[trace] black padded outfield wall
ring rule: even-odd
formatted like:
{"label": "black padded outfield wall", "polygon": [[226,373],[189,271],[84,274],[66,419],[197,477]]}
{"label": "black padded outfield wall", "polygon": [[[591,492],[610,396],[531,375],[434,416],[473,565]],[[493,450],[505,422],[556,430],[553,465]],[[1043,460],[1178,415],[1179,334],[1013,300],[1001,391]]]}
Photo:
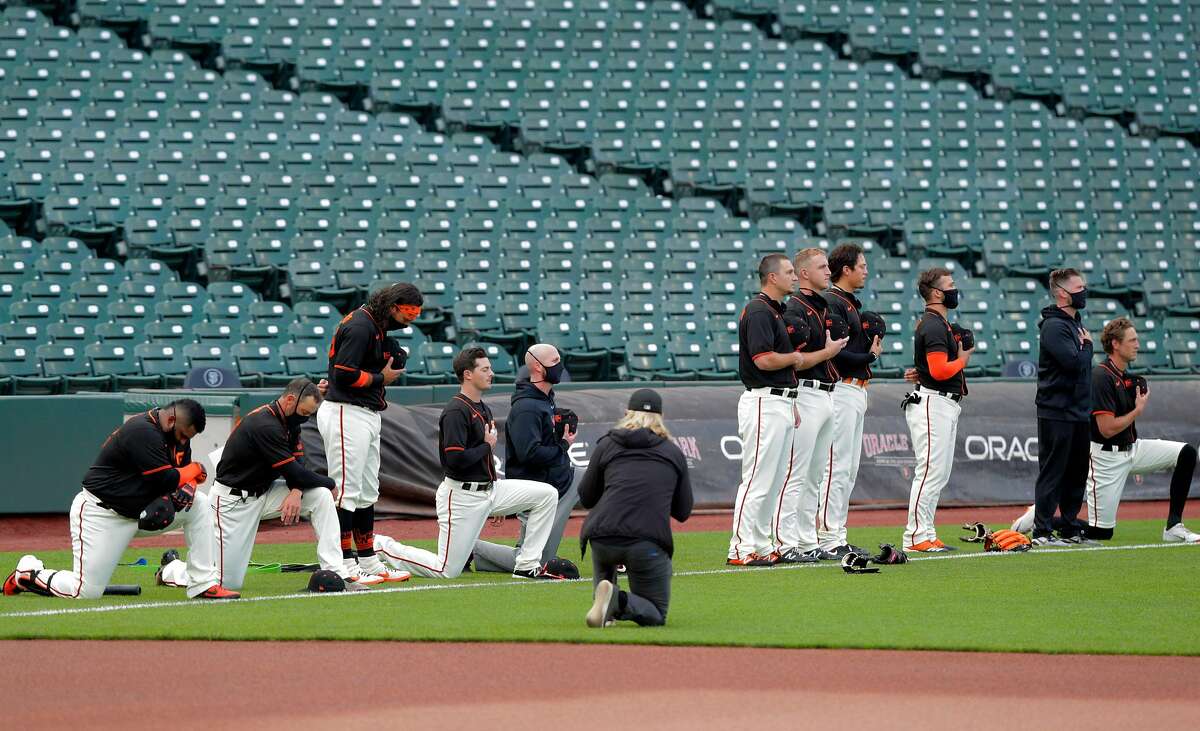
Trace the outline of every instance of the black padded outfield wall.
{"label": "black padded outfield wall", "polygon": [[[1037,445],[1033,382],[990,382],[973,384],[959,423],[954,472],[940,504],[1030,504],[1037,471]],[[735,386],[699,386],[662,389],[667,426],[689,461],[698,505],[731,506],[739,483],[742,445],[737,435],[736,408],[742,390]],[[384,414],[380,511],[389,514],[432,516],[433,493],[441,478],[436,449],[440,405],[400,406],[392,404]],[[915,461],[900,401],[909,388],[899,383],[880,383],[870,386],[870,408],[866,421],[860,475],[852,497],[855,504],[907,505]],[[1200,381],[1154,381],[1148,413],[1138,422],[1141,437],[1196,442],[1200,439]],[[564,391],[556,396],[559,405],[580,414],[580,434],[570,454],[577,465],[585,467],[596,442],[622,414],[632,389]],[[1127,499],[1166,498],[1169,474],[1132,478],[1124,491]],[[323,450],[313,420],[305,429],[305,450],[314,466],[324,467]],[[501,427],[508,411],[508,395],[487,399]],[[498,457],[502,472],[504,438],[501,434]]]}

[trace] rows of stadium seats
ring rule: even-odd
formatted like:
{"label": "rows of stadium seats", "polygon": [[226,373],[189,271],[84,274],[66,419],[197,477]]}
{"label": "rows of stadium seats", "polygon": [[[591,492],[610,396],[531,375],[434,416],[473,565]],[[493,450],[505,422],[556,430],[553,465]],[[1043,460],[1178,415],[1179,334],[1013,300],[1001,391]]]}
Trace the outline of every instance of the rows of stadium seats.
{"label": "rows of stadium seats", "polygon": [[[735,316],[755,284],[749,270],[763,253],[832,243],[809,235],[793,216],[820,221],[831,236],[902,233],[907,259],[867,243],[875,276],[863,299],[889,316],[894,331],[882,372],[895,375],[909,360],[913,268],[935,261],[977,261],[974,271],[959,270],[973,310],[962,313],[986,341],[974,363],[976,374],[997,374],[1007,359],[1031,354],[1028,332],[1046,293],[1030,290],[1052,265],[1081,262],[1102,300],[1094,311],[1115,314],[1133,305],[1151,329],[1152,368],[1165,373],[1193,369],[1194,315],[1200,312],[1200,208],[1195,188],[1196,152],[1185,140],[1130,137],[1112,120],[1058,118],[1037,103],[984,100],[965,82],[913,80],[890,62],[841,62],[820,42],[769,42],[752,24],[700,21],[677,3],[509,6],[481,2],[379,7],[372,4],[83,3],[80,15],[115,27],[145,22],[159,49],[129,51],[111,30],[84,27],[75,35],[27,9],[6,9],[0,33],[13,48],[0,62],[0,216],[16,230],[46,237],[4,236],[0,260],[0,299],[11,313],[3,344],[21,350],[0,367],[22,371],[21,389],[124,386],[133,381],[80,381],[97,367],[86,351],[67,382],[50,347],[65,346],[87,315],[105,334],[132,332],[136,348],[120,375],[174,383],[193,364],[234,363],[252,383],[313,370],[324,354],[304,329],[272,326],[270,313],[320,306],[345,310],[380,280],[416,279],[432,305],[420,328],[445,341],[483,340],[504,347],[502,371],[533,337],[562,343],[576,377],[731,377],[736,359]],[[284,50],[278,60],[235,56],[230,35],[271,24],[294,29],[304,52],[370,46],[357,68],[370,70],[369,85],[306,77],[293,43],[251,46]],[[412,382],[445,379],[454,344],[434,341],[413,345]],[[209,284],[160,283],[129,332],[114,313],[134,307],[150,264]],[[384,98],[380,73],[407,73],[399,89],[423,89],[421,99]],[[523,156],[503,151],[478,132],[512,124]],[[666,172],[676,199],[661,198],[632,172]],[[429,133],[411,116],[438,107],[449,133]],[[455,99],[489,99],[508,116],[491,119]],[[580,175],[566,162],[585,148],[599,176]],[[470,85],[471,74],[507,81],[497,90]],[[235,70],[220,75],[197,64],[213,56]],[[298,94],[269,87],[295,70]],[[259,302],[229,302],[228,288],[238,286]],[[741,206],[757,220],[735,217],[715,199],[694,193]],[[110,268],[122,271],[99,293],[96,278]],[[376,113],[347,109],[364,96]]]}
{"label": "rows of stadium seats", "polygon": [[785,38],[797,38],[805,34],[843,34],[851,48],[865,53],[917,57],[925,73],[988,74],[1001,96],[1029,95],[1061,98],[1069,110],[1098,115],[1132,114],[1146,129],[1176,133],[1200,133],[1200,3],[1184,0],[1086,0],[1082,2],[1055,2],[1051,0],[986,0],[954,3],[934,0],[711,0],[719,17],[774,18]]}

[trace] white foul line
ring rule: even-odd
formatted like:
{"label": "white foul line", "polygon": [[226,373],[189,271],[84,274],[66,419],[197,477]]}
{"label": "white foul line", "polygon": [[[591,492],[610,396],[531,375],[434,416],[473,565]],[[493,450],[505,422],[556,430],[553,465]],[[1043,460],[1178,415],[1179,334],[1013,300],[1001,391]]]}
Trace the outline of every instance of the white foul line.
{"label": "white foul line", "polygon": [[[198,600],[178,600],[0,613],[0,619],[103,613],[154,608],[240,606],[248,603],[298,599],[344,599],[385,594],[523,586],[548,586],[589,582],[591,577],[576,580],[562,581],[518,580],[494,582],[424,584],[350,592],[320,593],[308,592],[254,597],[224,601]],[[963,552],[910,558],[909,562],[935,561],[978,558],[991,559],[1019,556],[1047,556],[1083,552],[1121,551],[1178,548],[1195,544],[1177,543],[1132,544],[1130,545],[1043,549],[1020,553]],[[826,561],[819,563],[778,565],[769,567],[745,567],[675,572],[674,578],[728,574],[748,574],[766,571],[829,568],[840,568],[840,562]]]}

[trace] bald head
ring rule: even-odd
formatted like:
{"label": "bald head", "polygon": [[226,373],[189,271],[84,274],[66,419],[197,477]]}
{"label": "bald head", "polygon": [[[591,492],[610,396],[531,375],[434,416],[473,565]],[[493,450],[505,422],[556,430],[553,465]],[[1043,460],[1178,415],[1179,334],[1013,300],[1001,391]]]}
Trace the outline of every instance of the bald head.
{"label": "bald head", "polygon": [[525,364],[528,369],[530,382],[538,386],[544,390],[548,390],[550,385],[557,383],[562,367],[555,368],[561,361],[561,357],[558,351],[554,346],[544,343],[538,343],[529,347],[525,355]]}

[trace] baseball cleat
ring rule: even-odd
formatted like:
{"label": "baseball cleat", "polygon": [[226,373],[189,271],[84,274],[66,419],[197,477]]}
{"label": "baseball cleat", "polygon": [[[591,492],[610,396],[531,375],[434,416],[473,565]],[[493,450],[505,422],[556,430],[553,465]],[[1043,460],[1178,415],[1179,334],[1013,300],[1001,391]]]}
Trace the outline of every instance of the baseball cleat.
{"label": "baseball cleat", "polygon": [[1072,545],[1091,546],[1100,545],[1097,541],[1092,540],[1082,534],[1068,537],[1063,537],[1062,540]]}
{"label": "baseball cleat", "polygon": [[30,590],[24,583],[31,581],[36,572],[44,570],[44,563],[32,555],[27,554],[20,558],[14,570],[6,579],[3,585],[3,595],[12,596]]}
{"label": "baseball cleat", "polygon": [[19,582],[28,576],[19,571],[12,571],[5,580],[3,586],[3,594],[6,596],[14,596],[25,591]]}
{"label": "baseball cleat", "polygon": [[931,542],[938,548],[947,551],[956,551],[957,547],[947,545],[940,541],[940,539],[935,539]]}
{"label": "baseball cleat", "polygon": [[512,574],[512,578],[520,578],[536,580],[565,580],[565,577],[546,570],[545,566],[539,566],[535,568],[523,570],[514,570]]}
{"label": "baseball cleat", "polygon": [[752,553],[743,558],[727,558],[727,565],[736,566],[757,567],[772,566],[780,561],[780,555],[774,552],[765,557],[755,553]]}
{"label": "baseball cleat", "polygon": [[1027,508],[1025,512],[1012,523],[1011,530],[1021,533],[1029,533],[1033,530],[1035,514],[1035,506],[1032,505]]}
{"label": "baseball cleat", "polygon": [[1044,536],[1034,537],[1031,541],[1032,548],[1066,548],[1073,547],[1073,544],[1055,535]]}
{"label": "baseball cleat", "polygon": [[411,572],[390,568],[385,565],[375,555],[360,560],[355,569],[351,571],[351,576],[356,578],[358,582],[370,585],[378,583],[392,582],[399,583],[411,579]]}
{"label": "baseball cleat", "polygon": [[613,593],[615,589],[614,584],[606,580],[601,580],[596,586],[594,593],[594,601],[586,616],[586,623],[589,628],[600,628],[610,626],[611,620],[609,614]]}
{"label": "baseball cleat", "polygon": [[935,553],[950,552],[952,549],[944,545],[939,546],[935,541],[923,541],[919,543],[911,546],[905,546],[904,552]]}
{"label": "baseball cleat", "polygon": [[217,600],[222,600],[237,599],[241,596],[239,592],[226,589],[219,585],[214,585],[195,597],[196,599]]}
{"label": "baseball cleat", "polygon": [[1182,523],[1178,523],[1173,526],[1163,530],[1163,542],[1180,543],[1200,543],[1200,535],[1190,530]]}
{"label": "baseball cleat", "polygon": [[344,590],[348,592],[367,591],[370,589],[369,585],[361,583],[345,577],[343,577],[344,585],[345,586]]}
{"label": "baseball cleat", "polygon": [[789,548],[779,553],[779,563],[818,563],[819,559],[806,553],[801,551],[797,548]]}

